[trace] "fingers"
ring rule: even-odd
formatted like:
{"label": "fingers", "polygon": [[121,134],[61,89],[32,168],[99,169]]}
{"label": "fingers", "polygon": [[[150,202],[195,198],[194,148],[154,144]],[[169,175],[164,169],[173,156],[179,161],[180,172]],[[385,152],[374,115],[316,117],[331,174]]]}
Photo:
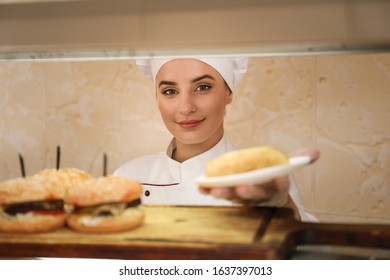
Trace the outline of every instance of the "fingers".
{"label": "fingers", "polygon": [[259,185],[244,184],[234,187],[225,187],[209,188],[201,187],[200,190],[203,194],[208,194],[213,196],[219,198],[245,203],[251,202],[252,203],[258,203],[268,201],[281,192],[287,191],[289,186],[289,181],[287,176],[283,176],[272,181]]}
{"label": "fingers", "polygon": [[308,147],[308,148],[301,149],[294,152],[295,153],[290,154],[291,157],[298,156],[308,156],[311,158],[310,163],[313,163],[319,159],[320,155],[320,151],[317,149],[312,147]]}
{"label": "fingers", "polygon": [[211,189],[207,187],[204,187],[200,186],[199,189],[200,193],[205,194],[206,195],[210,193]]}
{"label": "fingers", "polygon": [[202,193],[207,195],[208,194],[218,198],[221,198],[230,200],[234,200],[235,198],[235,193],[234,188],[230,187],[216,187],[210,188],[204,187],[200,187],[199,190]]}
{"label": "fingers", "polygon": [[255,202],[259,202],[264,201],[270,198],[275,192],[276,191],[271,188],[270,188],[265,185],[260,186],[250,185],[241,185],[236,187],[235,191],[239,199],[249,201]]}
{"label": "fingers", "polygon": [[215,196],[213,197],[221,198],[229,200],[235,200],[236,198],[235,189],[230,187],[218,187],[216,188],[212,188],[209,193],[209,194]]}
{"label": "fingers", "polygon": [[241,200],[249,201],[258,203],[270,200],[276,195],[280,193],[280,192],[284,192],[288,190],[289,186],[289,181],[287,175],[282,177],[278,178],[267,183],[259,185],[240,185],[235,188],[236,197]]}

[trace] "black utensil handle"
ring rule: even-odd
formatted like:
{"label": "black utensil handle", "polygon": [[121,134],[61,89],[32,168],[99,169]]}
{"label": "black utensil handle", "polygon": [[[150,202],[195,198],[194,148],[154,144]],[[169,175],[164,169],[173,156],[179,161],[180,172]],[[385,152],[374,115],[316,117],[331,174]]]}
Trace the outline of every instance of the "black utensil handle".
{"label": "black utensil handle", "polygon": [[103,157],[103,176],[106,176],[107,174],[107,156],[104,152]]}
{"label": "black utensil handle", "polygon": [[56,169],[58,170],[60,167],[60,159],[61,153],[60,146],[57,146],[56,162]]}
{"label": "black utensil handle", "polygon": [[19,153],[19,158],[21,173],[22,177],[25,177],[26,176],[24,162],[23,156],[20,154]]}

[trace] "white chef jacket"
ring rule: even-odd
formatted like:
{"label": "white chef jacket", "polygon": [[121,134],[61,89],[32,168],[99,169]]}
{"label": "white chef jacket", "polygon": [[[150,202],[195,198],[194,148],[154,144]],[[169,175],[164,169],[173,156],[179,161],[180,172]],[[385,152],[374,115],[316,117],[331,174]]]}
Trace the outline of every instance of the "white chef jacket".
{"label": "white chef jacket", "polygon": [[[189,159],[181,163],[174,160],[171,157],[176,145],[175,139],[172,140],[166,152],[143,156],[129,161],[118,168],[114,173],[115,176],[119,176],[137,180],[143,185],[144,193],[141,198],[143,204],[166,205],[201,205],[214,206],[233,205],[233,202],[223,199],[219,199],[209,195],[205,195],[199,192],[198,187],[193,180],[205,173],[204,167],[206,162],[225,153],[236,149],[232,144],[229,138],[225,133],[220,141],[208,151]],[[299,191],[292,177],[290,180],[290,188],[289,192],[300,213],[302,221],[316,221],[315,217],[307,213],[304,209],[301,202]]]}

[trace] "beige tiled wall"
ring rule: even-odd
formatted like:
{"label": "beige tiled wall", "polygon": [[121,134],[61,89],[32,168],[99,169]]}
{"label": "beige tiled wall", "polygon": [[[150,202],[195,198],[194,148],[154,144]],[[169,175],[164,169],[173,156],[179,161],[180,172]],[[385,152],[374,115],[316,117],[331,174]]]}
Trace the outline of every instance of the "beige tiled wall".
{"label": "beige tiled wall", "polygon": [[[316,146],[323,152],[320,161],[296,174],[306,207],[324,221],[382,223],[390,224],[390,53],[384,54],[363,54],[330,56],[256,57],[250,60],[248,72],[235,94],[233,104],[227,109],[226,126],[234,142],[240,147],[246,147],[263,144],[270,144],[288,152],[307,146]],[[133,61],[113,61],[69,62],[0,62],[0,180],[20,176],[18,153],[23,155],[28,176],[42,169],[55,166],[57,144],[61,147],[61,166],[70,166],[83,169],[97,176],[102,174],[103,152],[108,155],[108,171],[112,172],[119,164],[130,158],[164,149],[170,140],[170,136],[163,126],[156,106],[152,83],[135,66]]]}

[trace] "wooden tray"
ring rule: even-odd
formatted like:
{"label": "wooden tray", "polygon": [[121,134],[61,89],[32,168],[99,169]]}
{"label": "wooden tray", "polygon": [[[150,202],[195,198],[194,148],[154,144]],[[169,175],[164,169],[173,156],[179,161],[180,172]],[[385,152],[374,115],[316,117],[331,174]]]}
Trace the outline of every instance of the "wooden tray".
{"label": "wooden tray", "polygon": [[390,226],[384,225],[359,225],[313,224],[302,223],[293,219],[292,213],[289,209],[279,208],[233,207],[185,207],[163,206],[144,206],[146,217],[144,224],[138,228],[127,232],[110,234],[90,234],[74,232],[65,227],[54,232],[37,234],[22,234],[0,233],[0,258],[59,257],[130,259],[284,259],[292,248],[301,244],[319,244],[350,245],[379,248],[390,248]]}

